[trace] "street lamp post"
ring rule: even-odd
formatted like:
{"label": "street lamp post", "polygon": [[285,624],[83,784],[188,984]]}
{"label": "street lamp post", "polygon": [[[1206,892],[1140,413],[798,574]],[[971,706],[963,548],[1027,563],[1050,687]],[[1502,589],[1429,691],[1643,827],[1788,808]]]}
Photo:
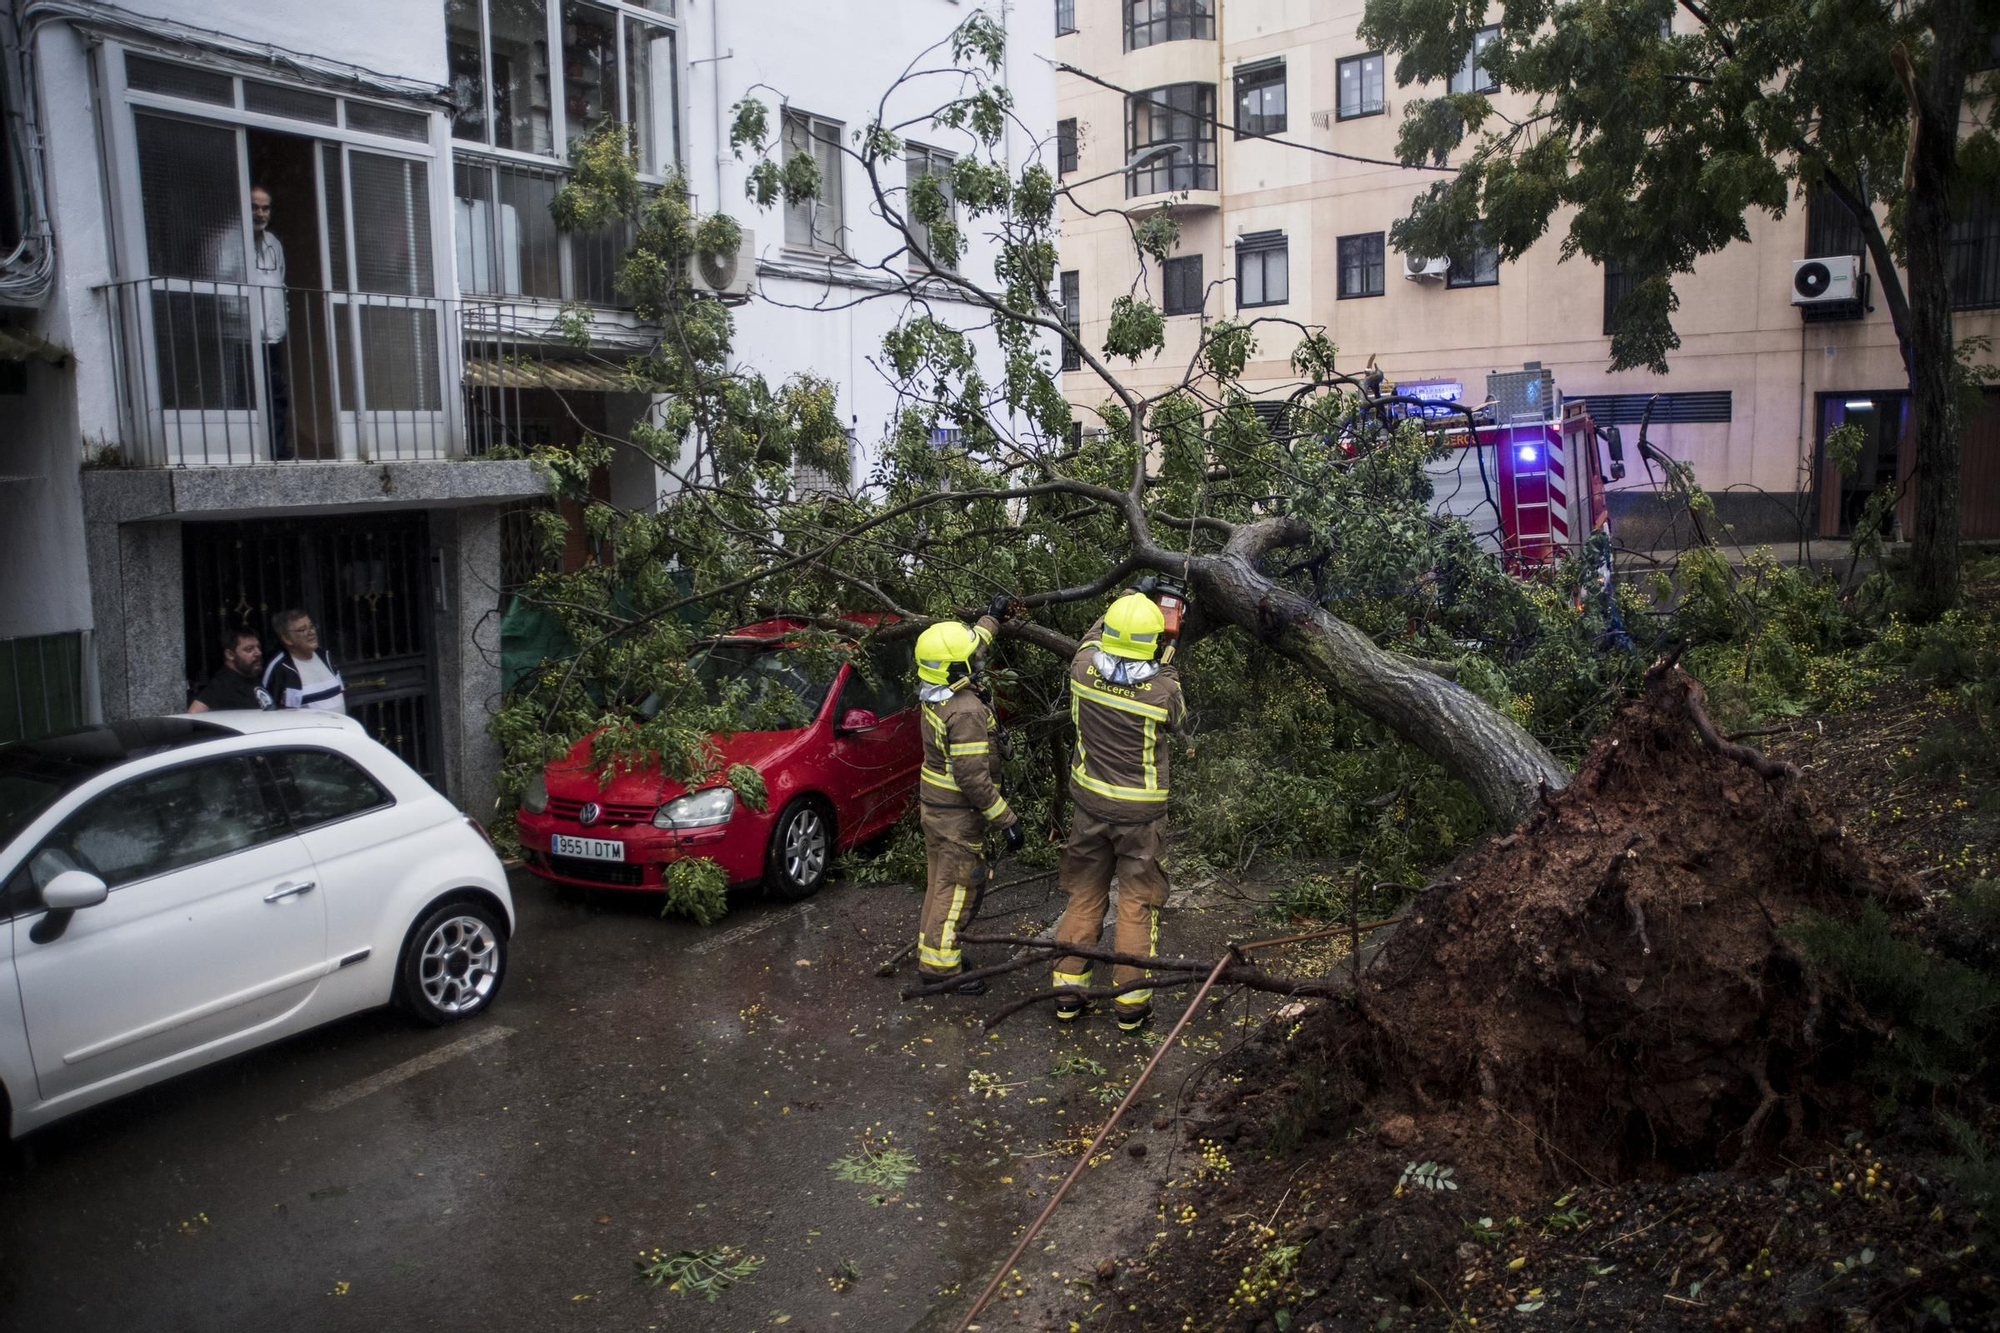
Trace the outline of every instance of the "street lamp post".
{"label": "street lamp post", "polygon": [[1185,146],[1178,144],[1162,144],[1137,152],[1121,167],[1079,180],[1062,182],[1062,189],[1070,190],[1114,176],[1126,175],[1146,165],[1162,155],[1185,154]]}

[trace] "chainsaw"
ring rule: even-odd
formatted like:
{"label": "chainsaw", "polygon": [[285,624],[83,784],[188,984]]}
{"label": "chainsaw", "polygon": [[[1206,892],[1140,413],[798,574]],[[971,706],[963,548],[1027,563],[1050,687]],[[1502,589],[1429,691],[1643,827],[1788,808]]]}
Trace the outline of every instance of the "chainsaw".
{"label": "chainsaw", "polygon": [[1136,590],[1152,598],[1160,606],[1164,619],[1162,638],[1169,643],[1176,640],[1181,630],[1183,616],[1189,601],[1185,582],[1165,574],[1147,574],[1136,583]]}

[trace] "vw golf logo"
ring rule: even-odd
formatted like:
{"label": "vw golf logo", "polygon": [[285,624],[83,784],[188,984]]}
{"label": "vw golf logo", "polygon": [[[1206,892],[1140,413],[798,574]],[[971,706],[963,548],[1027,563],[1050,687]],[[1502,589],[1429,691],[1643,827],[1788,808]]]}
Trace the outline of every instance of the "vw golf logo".
{"label": "vw golf logo", "polygon": [[586,802],[581,806],[578,817],[579,824],[587,827],[595,824],[601,816],[602,812],[600,806],[594,802]]}

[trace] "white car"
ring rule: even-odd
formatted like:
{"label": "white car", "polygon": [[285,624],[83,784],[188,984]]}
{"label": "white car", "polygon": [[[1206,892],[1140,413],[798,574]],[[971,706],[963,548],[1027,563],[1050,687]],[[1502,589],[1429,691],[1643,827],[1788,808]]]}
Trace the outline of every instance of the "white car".
{"label": "white car", "polygon": [[482,830],[349,717],[295,709],[139,719],[0,747],[0,931],[0,1065],[0,1111],[14,1137],[91,1105],[355,1012],[399,1001],[428,1024],[456,1022],[484,1010],[500,987],[515,917],[504,870]]}

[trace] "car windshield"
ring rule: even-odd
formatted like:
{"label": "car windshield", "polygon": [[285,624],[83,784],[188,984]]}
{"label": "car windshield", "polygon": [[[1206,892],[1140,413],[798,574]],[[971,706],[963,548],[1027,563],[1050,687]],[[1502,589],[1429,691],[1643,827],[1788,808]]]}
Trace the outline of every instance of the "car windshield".
{"label": "car windshield", "polygon": [[[820,711],[835,672],[830,666],[821,672],[798,651],[751,644],[718,643],[691,657],[688,664],[710,703],[728,709],[734,724],[728,729],[747,732],[792,730],[808,726]],[[639,710],[648,717],[659,710],[662,700],[655,694],[646,699]]]}
{"label": "car windshield", "polygon": [[62,794],[68,784],[61,776],[17,768],[0,759],[0,844],[5,844]]}
{"label": "car windshield", "polygon": [[0,746],[0,846],[9,841],[66,792],[97,775],[130,760],[231,735],[227,729],[189,718],[127,720]]}

